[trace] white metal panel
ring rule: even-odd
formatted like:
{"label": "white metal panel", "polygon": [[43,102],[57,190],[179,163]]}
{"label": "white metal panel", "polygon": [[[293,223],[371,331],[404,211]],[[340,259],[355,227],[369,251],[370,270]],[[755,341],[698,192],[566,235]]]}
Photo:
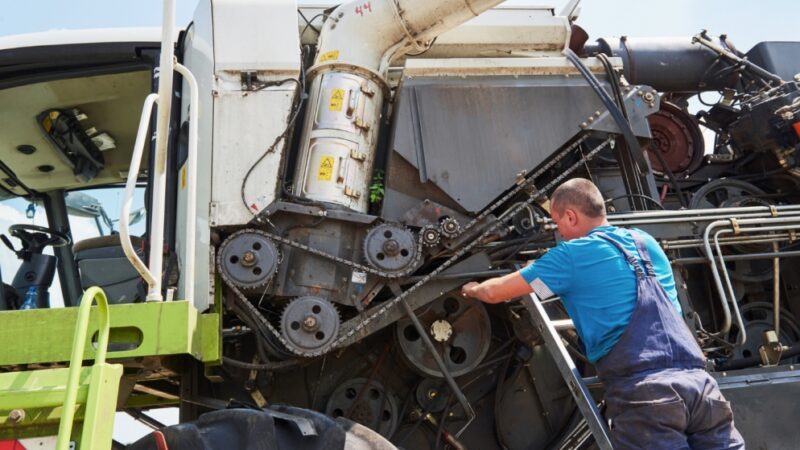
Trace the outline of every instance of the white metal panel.
{"label": "white metal panel", "polygon": [[[210,0],[201,0],[194,14],[193,25],[189,30],[185,44],[184,65],[191,70],[197,80],[199,91],[199,112],[197,157],[197,203],[195,255],[195,307],[202,311],[210,306],[214,291],[210,253],[209,204],[211,200],[211,165],[213,126],[214,55]],[[176,237],[177,253],[181,259],[184,254],[186,221],[187,188],[186,167],[182,167],[178,179],[177,230]],[[181,123],[189,119],[188,110],[194,106],[189,104],[188,87],[185,82],[182,91],[186,93],[181,105]],[[177,298],[182,299],[185,291],[184,284],[187,280],[181,276]],[[185,267],[184,261],[179,260],[179,268]]]}
{"label": "white metal panel", "polygon": [[213,0],[213,18],[216,71],[234,70],[239,71],[258,71],[262,70],[286,72],[292,76],[300,71],[300,56],[299,35],[297,31],[297,5],[295,0]]}
{"label": "white metal panel", "polygon": [[254,169],[245,183],[245,198],[253,213],[244,207],[241,197],[242,181],[249,170],[267,150],[286,127],[286,121],[295,95],[293,83],[280,88],[270,88],[255,92],[227,91],[220,91],[214,105],[214,123],[211,214],[210,226],[247,224],[253,217],[254,212],[261,210],[274,200],[281,174],[280,169],[285,141],[280,142],[274,152],[270,152]]}

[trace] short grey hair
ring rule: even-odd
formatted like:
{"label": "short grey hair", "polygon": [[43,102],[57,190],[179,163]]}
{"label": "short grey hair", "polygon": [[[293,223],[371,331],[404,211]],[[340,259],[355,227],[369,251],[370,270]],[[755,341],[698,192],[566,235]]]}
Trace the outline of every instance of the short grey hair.
{"label": "short grey hair", "polygon": [[606,213],[605,204],[601,193],[594,183],[587,179],[581,178],[573,178],[560,185],[552,194],[550,198],[551,207],[555,207],[557,213],[562,214],[567,207],[572,208],[577,210],[589,217],[594,218],[605,217]]}

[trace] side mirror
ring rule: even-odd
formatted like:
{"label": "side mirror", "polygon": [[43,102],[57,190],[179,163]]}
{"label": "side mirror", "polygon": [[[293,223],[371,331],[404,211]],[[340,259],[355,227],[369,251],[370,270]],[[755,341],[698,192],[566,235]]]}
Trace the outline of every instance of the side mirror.
{"label": "side mirror", "polygon": [[129,225],[133,225],[139,222],[146,217],[146,209],[143,207],[129,214],[128,221],[129,221]]}
{"label": "side mirror", "polygon": [[96,218],[103,216],[103,208],[99,200],[92,196],[81,192],[69,192],[65,194],[66,208],[70,214],[81,217]]}

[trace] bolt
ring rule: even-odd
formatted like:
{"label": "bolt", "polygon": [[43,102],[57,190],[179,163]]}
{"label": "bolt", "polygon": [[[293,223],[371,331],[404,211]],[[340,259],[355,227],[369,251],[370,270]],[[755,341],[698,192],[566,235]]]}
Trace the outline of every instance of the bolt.
{"label": "bolt", "polygon": [[13,424],[18,424],[22,422],[25,418],[25,411],[22,409],[15,409],[11,411],[10,411],[8,415],[8,420]]}
{"label": "bolt", "polygon": [[653,93],[648,91],[643,94],[643,99],[647,102],[652,102],[655,100],[655,96]]}
{"label": "bolt", "polygon": [[580,128],[587,128],[588,124],[586,122],[582,122],[580,125]]}
{"label": "bolt", "polygon": [[430,389],[427,394],[428,398],[432,400],[437,398],[438,396],[438,391],[435,389]]}
{"label": "bolt", "polygon": [[249,251],[248,251],[243,254],[242,259],[242,264],[246,266],[252,266],[256,261],[256,256],[253,252]]}
{"label": "bolt", "polygon": [[303,321],[303,327],[308,331],[313,331],[317,329],[317,321],[315,317],[311,316],[307,316]]}
{"label": "bolt", "polygon": [[398,242],[394,239],[390,239],[385,242],[383,246],[384,253],[385,253],[389,256],[393,256],[397,255],[400,251],[400,246]]}

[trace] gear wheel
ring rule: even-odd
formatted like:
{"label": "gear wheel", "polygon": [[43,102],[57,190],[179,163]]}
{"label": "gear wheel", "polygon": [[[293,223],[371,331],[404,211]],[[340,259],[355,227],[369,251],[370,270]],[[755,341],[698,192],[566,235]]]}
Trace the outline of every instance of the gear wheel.
{"label": "gear wheel", "polygon": [[287,345],[291,346],[290,350],[305,352],[327,350],[337,337],[340,323],[339,313],[333,304],[325,299],[313,296],[304,296],[291,301],[284,310],[281,319],[281,333]]}
{"label": "gear wheel", "polygon": [[363,246],[366,261],[374,267],[387,272],[400,272],[405,270],[417,261],[417,246],[414,234],[409,230],[402,226],[390,224],[381,224],[369,230],[365,238]]}
{"label": "gear wheel", "polygon": [[228,237],[221,245],[218,252],[217,264],[220,272],[226,281],[244,290],[254,290],[268,285],[276,271],[280,261],[280,254],[278,249],[271,239],[262,232],[254,229],[245,229],[237,232]]}
{"label": "gear wheel", "polygon": [[441,233],[445,238],[450,239],[456,237],[461,231],[461,227],[457,219],[450,217],[446,217],[441,221],[440,226]]}
{"label": "gear wheel", "polygon": [[421,240],[422,244],[427,247],[434,247],[440,242],[441,234],[438,228],[432,225],[427,225],[422,228],[420,232]]}

